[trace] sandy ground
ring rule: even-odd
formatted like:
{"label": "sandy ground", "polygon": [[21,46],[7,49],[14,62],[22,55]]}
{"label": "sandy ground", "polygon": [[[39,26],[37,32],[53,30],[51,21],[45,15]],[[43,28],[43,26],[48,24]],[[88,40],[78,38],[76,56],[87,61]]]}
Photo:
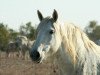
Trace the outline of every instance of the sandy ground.
{"label": "sandy ground", "polygon": [[57,66],[48,62],[48,61],[41,64],[34,64],[30,59],[24,60],[17,58],[6,58],[2,57],[4,58],[0,58],[0,75],[59,75],[59,71]]}

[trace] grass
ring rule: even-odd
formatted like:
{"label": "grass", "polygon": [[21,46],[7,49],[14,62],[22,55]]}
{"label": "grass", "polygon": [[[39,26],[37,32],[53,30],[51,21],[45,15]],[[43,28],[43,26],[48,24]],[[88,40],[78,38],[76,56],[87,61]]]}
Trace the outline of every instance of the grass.
{"label": "grass", "polygon": [[5,53],[1,54],[0,52],[1,55],[0,60],[0,75],[61,75],[59,74],[59,70],[57,66],[58,65],[55,65],[48,62],[50,61],[46,61],[43,63],[39,64],[35,64],[29,59],[31,58],[29,58],[22,60],[21,58],[15,57],[11,56],[13,57],[6,57],[6,55],[5,54],[7,53]]}

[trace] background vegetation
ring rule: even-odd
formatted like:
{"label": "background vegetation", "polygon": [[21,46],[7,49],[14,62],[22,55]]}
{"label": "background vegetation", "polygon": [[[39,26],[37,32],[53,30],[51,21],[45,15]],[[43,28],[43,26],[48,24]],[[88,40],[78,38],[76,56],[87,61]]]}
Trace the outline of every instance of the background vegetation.
{"label": "background vegetation", "polygon": [[0,23],[0,50],[5,51],[6,49],[6,47],[9,42],[10,41],[14,41],[16,37],[16,36],[21,35],[27,36],[28,39],[33,40],[34,40],[35,36],[34,37],[35,33],[35,29],[37,29],[31,25],[33,24],[31,22],[27,22],[24,26],[24,24],[20,26],[19,31],[18,32],[8,27],[9,26],[3,23]]}
{"label": "background vegetation", "polygon": [[[6,49],[6,47],[9,41],[14,41],[16,37],[16,36],[20,35],[24,35],[27,36],[28,39],[33,40],[35,39],[35,33],[36,27],[33,27],[32,23],[30,22],[25,23],[27,24],[20,25],[19,30],[18,32],[8,27],[9,26],[3,23],[0,23],[0,50],[5,51]],[[97,21],[93,20],[94,21],[90,21],[88,25],[84,28],[84,30],[90,39],[94,41],[96,43],[99,39],[100,41],[100,26]]]}
{"label": "background vegetation", "polygon": [[90,20],[89,25],[86,26],[85,29],[84,29],[89,38],[96,43],[100,40],[100,26],[97,21],[93,20],[95,21],[91,21]]}

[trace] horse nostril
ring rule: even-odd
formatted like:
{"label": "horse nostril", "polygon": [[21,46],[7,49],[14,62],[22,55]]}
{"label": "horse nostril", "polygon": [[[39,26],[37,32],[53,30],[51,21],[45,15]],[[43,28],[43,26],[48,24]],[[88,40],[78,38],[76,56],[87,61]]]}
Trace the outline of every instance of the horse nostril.
{"label": "horse nostril", "polygon": [[31,52],[30,55],[30,56],[33,61],[37,61],[40,57],[40,55],[38,51],[33,51],[35,52]]}

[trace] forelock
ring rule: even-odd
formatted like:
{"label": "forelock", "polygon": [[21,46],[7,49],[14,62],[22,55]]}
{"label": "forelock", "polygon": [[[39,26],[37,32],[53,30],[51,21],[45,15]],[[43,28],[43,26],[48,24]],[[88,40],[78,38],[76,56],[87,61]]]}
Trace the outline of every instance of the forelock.
{"label": "forelock", "polygon": [[[39,24],[37,28],[37,33],[42,27],[46,27],[44,26],[49,22],[53,23],[52,24],[52,26],[54,22],[53,17],[52,19],[49,15],[48,17],[44,18]],[[53,26],[53,27],[54,27],[55,26]]]}

